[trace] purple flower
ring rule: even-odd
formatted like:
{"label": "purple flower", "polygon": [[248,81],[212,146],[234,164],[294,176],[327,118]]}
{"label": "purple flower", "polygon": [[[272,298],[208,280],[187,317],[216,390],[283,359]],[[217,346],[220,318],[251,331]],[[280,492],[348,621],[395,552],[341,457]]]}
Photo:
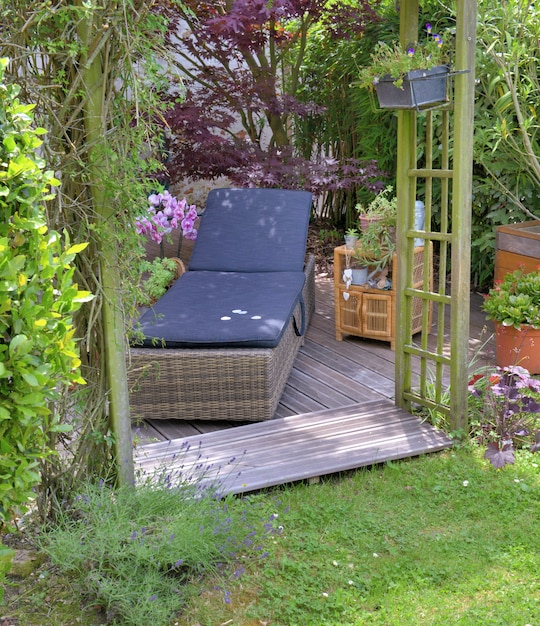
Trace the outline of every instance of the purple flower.
{"label": "purple flower", "polygon": [[426,23],[425,27],[428,33],[431,34],[432,30],[432,27],[430,23]]}
{"label": "purple flower", "polygon": [[150,236],[153,241],[161,243],[163,236],[170,233],[174,229],[182,226],[182,235],[189,239],[194,240],[197,235],[194,225],[197,215],[196,207],[194,205],[188,206],[186,199],[178,200],[167,191],[162,193],[152,194],[148,197],[149,206],[147,210],[147,215],[137,218],[135,222],[137,233]]}

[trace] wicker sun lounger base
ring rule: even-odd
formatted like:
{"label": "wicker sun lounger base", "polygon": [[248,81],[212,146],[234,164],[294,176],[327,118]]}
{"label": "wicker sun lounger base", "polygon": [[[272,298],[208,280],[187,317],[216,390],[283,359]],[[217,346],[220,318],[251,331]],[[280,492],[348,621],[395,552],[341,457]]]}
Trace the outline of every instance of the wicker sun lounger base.
{"label": "wicker sun lounger base", "polygon": [[[304,339],[296,335],[292,319],[278,345],[274,348],[204,348],[188,349],[130,348],[128,368],[129,372],[131,411],[133,419],[227,420],[232,421],[264,421],[272,418],[275,412],[297,353]],[[306,280],[303,291],[306,319],[308,322],[315,307],[315,258],[310,256],[305,268]],[[295,318],[300,320],[300,305],[295,310]]]}

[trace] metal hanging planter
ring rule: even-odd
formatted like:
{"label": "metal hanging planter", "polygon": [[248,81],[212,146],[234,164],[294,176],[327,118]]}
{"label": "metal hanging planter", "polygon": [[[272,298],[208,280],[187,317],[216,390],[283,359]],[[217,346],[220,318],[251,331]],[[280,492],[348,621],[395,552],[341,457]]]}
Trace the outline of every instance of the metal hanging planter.
{"label": "metal hanging planter", "polygon": [[414,109],[419,110],[426,107],[439,106],[448,102],[448,92],[447,83],[451,73],[449,68],[446,64],[428,69],[411,70],[407,74],[401,87],[397,87],[394,83],[395,79],[388,75],[381,78],[375,86],[380,108],[385,109]]}

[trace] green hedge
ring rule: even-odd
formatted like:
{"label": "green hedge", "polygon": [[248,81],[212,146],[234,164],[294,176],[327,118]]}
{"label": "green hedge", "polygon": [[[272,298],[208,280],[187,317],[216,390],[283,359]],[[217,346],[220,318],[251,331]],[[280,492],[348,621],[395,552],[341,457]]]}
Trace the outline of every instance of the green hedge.
{"label": "green hedge", "polygon": [[59,423],[54,410],[54,402],[62,386],[83,383],[71,315],[81,304],[93,297],[87,292],[79,291],[73,281],[74,267],[72,263],[75,256],[86,244],[70,246],[67,237],[64,245],[59,234],[47,228],[43,204],[58,182],[50,171],[45,170],[39,151],[43,129],[32,128],[32,105],[21,104],[18,99],[20,88],[16,85],[4,84],[4,73],[8,64],[8,59],[0,59],[0,427],[0,527],[25,510],[40,480],[40,461],[54,452],[48,446],[49,435],[56,431],[70,429],[69,425]]}

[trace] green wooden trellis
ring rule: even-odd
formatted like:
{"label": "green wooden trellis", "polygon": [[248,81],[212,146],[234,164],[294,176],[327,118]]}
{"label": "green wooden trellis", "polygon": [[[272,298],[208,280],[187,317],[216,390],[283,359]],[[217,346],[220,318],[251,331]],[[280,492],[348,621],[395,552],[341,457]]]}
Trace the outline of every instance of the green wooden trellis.
{"label": "green wooden trellis", "polygon": [[[474,65],[476,38],[476,0],[456,0],[456,38],[454,62],[454,94],[449,105],[436,110],[419,113],[407,110],[398,112],[398,149],[397,194],[398,202],[397,253],[400,260],[397,281],[396,326],[400,331],[396,333],[396,404],[409,410],[414,405],[428,407],[448,416],[454,430],[464,430],[468,424],[467,407],[468,355],[470,293],[470,223],[472,192],[472,169],[474,102]],[[419,237],[424,239],[424,268],[428,267],[431,247],[437,249],[439,283],[432,289],[429,273],[424,271],[423,287],[413,288],[413,262],[414,240]],[[401,0],[400,40],[404,46],[418,37],[418,0]],[[426,227],[425,233],[414,231],[414,209],[419,181],[423,181],[423,197],[426,213],[425,224],[429,225],[434,211],[438,211],[440,227],[438,233]],[[422,332],[412,340],[412,309],[419,301],[422,308]],[[417,135],[419,126],[423,126],[425,137],[425,154],[421,165],[417,159]],[[430,308],[434,311],[436,321],[432,330],[436,342],[428,344]],[[434,117],[440,115],[442,135],[434,141]],[[412,358],[420,359],[420,378],[413,381]],[[440,205],[434,207],[433,192],[436,184],[440,193]],[[444,326],[448,309],[450,322],[449,330]],[[450,288],[445,279],[449,268]]]}

